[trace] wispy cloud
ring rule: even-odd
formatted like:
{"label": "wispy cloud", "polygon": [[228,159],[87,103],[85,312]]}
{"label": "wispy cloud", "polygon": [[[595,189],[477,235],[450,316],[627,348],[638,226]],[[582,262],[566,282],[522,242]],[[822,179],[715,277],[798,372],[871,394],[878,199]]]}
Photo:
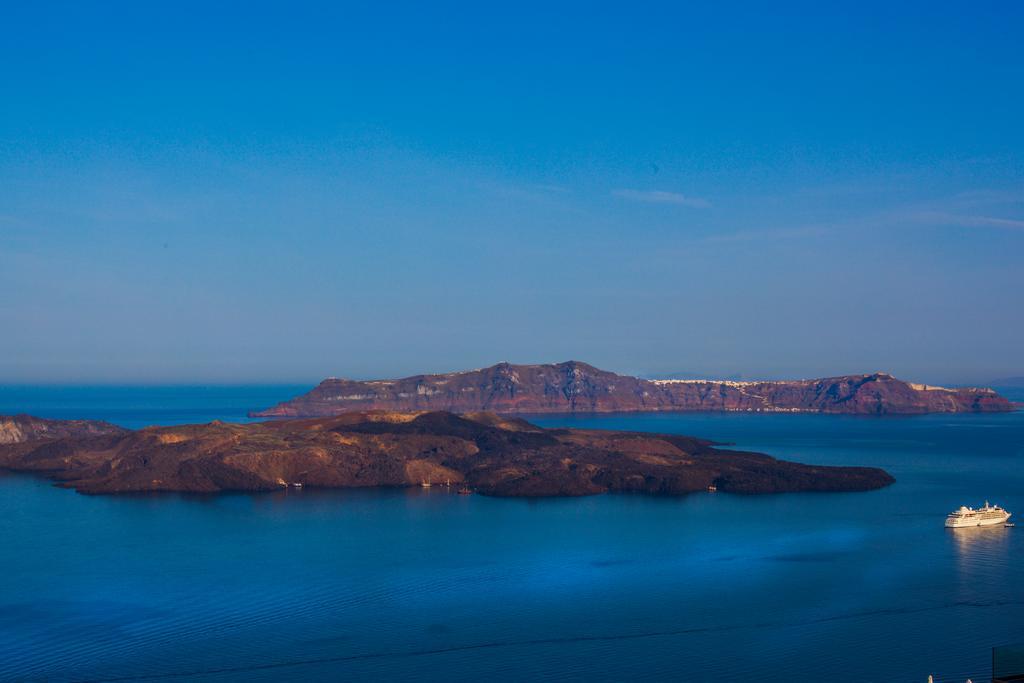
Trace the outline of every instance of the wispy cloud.
{"label": "wispy cloud", "polygon": [[654,190],[618,189],[612,191],[612,195],[624,199],[648,203],[670,204],[695,208],[709,208],[711,203],[703,198],[689,196],[673,192]]}
{"label": "wispy cloud", "polygon": [[761,240],[795,239],[819,237],[829,234],[829,230],[825,226],[810,225],[806,226],[787,228],[748,230],[742,230],[734,232],[710,235],[701,240],[706,243],[718,243],[747,242]]}
{"label": "wispy cloud", "polygon": [[1024,230],[1024,220],[981,215],[962,215],[939,211],[920,211],[910,215],[915,222],[927,224],[937,224],[949,226],[976,228],[992,228],[1016,230]]}
{"label": "wispy cloud", "polygon": [[962,208],[985,206],[1012,206],[1024,203],[1024,187],[1000,189],[978,189],[959,192],[949,199],[949,205]]}

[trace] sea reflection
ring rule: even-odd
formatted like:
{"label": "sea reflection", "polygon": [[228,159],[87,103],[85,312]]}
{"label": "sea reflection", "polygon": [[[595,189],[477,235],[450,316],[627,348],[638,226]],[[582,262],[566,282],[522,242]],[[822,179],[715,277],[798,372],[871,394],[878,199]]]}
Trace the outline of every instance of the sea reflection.
{"label": "sea reflection", "polygon": [[1004,574],[1009,562],[1010,545],[1014,529],[1001,525],[985,527],[951,528],[946,530],[953,543],[957,559],[957,568],[962,580],[975,583],[979,582],[998,581],[1000,577],[992,574]]}

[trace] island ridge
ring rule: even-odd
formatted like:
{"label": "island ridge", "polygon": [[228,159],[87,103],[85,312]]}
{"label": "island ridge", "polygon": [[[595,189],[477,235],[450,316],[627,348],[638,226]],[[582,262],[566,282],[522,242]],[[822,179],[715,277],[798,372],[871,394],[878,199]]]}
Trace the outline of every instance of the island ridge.
{"label": "island ridge", "polygon": [[989,388],[946,388],[906,382],[883,373],[803,380],[743,382],[702,380],[649,380],[607,372],[576,360],[562,363],[542,365],[517,365],[502,363],[486,368],[461,372],[416,376],[393,380],[359,381],[333,378],[325,380],[307,394],[251,414],[255,417],[304,417],[325,416],[363,410],[443,410],[455,412],[487,411],[523,415],[547,413],[687,411],[804,412],[863,414],[906,414],[1011,411],[1014,405]]}

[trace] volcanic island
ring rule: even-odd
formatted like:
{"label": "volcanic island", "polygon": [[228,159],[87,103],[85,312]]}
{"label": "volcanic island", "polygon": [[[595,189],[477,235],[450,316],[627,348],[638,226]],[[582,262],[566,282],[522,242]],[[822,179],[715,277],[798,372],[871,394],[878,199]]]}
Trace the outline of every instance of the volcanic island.
{"label": "volcanic island", "polygon": [[130,430],[104,422],[47,420],[24,415],[0,417],[0,469],[39,474],[82,493],[179,492],[210,494],[225,491],[260,492],[301,486],[328,488],[446,486],[464,493],[514,497],[577,496],[615,492],[678,495],[711,490],[739,494],[863,491],[884,487],[893,482],[891,475],[878,468],[810,465],[781,460],[762,454],[721,448],[719,444],[690,436],[588,429],[542,428],[520,418],[485,412],[459,414],[443,411],[399,411],[372,410],[308,419],[286,419],[244,424],[220,422]]}

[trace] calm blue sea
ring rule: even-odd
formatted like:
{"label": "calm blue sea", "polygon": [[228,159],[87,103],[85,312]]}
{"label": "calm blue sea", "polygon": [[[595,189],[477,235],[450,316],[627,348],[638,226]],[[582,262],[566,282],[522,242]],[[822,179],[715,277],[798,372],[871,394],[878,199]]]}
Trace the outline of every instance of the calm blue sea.
{"label": "calm blue sea", "polygon": [[[1024,641],[1024,527],[946,531],[943,515],[961,503],[997,502],[1024,516],[1024,412],[998,415],[865,418],[806,415],[674,414],[537,418],[539,424],[677,432],[735,443],[739,447],[808,462],[883,466],[898,479],[894,486],[870,493],[749,496],[704,493],[676,499],[615,495],[575,499],[525,500],[449,495],[442,490],[296,491],[259,495],[90,497],[54,487],[38,478],[0,473],[0,680],[118,680],[267,681],[271,680],[668,679],[692,681],[920,681],[985,681],[993,644]],[[0,412],[105,419],[128,426],[244,418],[245,412],[289,397],[309,387],[42,388],[0,387]]]}

